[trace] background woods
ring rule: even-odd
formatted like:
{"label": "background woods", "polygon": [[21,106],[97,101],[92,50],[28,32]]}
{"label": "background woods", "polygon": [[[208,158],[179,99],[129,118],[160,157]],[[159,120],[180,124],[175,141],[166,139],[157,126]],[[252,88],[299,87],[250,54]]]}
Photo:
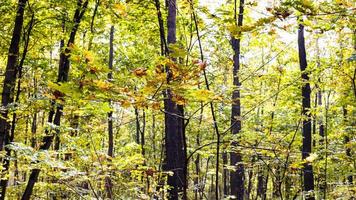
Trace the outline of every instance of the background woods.
{"label": "background woods", "polygon": [[257,199],[353,199],[356,195],[355,179],[356,73],[356,3],[351,1],[270,0],[266,1],[246,0],[51,0],[1,0],[0,5],[0,77],[1,81],[0,152],[0,199]]}

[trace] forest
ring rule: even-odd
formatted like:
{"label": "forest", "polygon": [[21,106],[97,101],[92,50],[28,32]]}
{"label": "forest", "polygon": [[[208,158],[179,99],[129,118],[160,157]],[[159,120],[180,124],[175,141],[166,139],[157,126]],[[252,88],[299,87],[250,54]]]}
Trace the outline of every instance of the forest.
{"label": "forest", "polygon": [[0,0],[0,81],[1,85],[0,134],[0,200],[118,199],[129,200],[232,200],[351,200],[356,199],[356,2],[352,0]]}

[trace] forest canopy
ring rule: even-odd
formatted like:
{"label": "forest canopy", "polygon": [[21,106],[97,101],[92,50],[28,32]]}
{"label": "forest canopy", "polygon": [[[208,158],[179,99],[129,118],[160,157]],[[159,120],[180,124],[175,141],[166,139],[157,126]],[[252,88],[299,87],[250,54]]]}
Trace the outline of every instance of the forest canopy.
{"label": "forest canopy", "polygon": [[0,79],[1,83],[0,136],[0,200],[7,199],[150,199],[159,200],[246,199],[259,200],[274,199],[291,200],[354,199],[356,195],[355,175],[356,159],[355,151],[356,141],[356,2],[350,0],[150,0],[0,0]]}

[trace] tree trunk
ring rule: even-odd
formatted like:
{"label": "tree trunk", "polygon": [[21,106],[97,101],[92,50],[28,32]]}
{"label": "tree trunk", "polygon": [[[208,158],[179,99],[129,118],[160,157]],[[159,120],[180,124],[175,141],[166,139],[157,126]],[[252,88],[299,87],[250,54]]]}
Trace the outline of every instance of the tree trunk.
{"label": "tree trunk", "polygon": [[[313,125],[314,123],[313,131],[316,131],[316,124],[318,125],[318,129],[319,137],[320,137],[319,142],[320,150],[324,148],[325,133],[324,132],[324,124],[322,115],[319,115],[321,116],[315,119]],[[318,81],[316,85],[317,90],[315,102],[318,107],[321,108],[323,104],[322,103],[322,91],[320,87],[321,79],[322,78],[318,77]],[[320,173],[318,182],[319,184],[319,191],[320,189],[319,196],[323,198],[326,191],[325,182],[326,182],[325,178],[324,173]],[[320,58],[319,39],[319,37],[317,37],[316,42],[316,51],[317,57],[316,61],[317,63],[317,67],[320,68],[321,67]],[[324,171],[323,167],[321,165],[320,167],[320,171]],[[322,161],[323,156],[322,154],[320,156]],[[315,143],[315,139],[312,141]],[[314,144],[313,144],[314,147],[316,145]]]}
{"label": "tree trunk", "polygon": [[[349,145],[350,140],[350,136],[349,135],[348,130],[347,130],[344,137],[344,143],[345,145]],[[347,159],[353,160],[352,159],[351,149],[352,150],[350,147],[347,147],[345,151],[345,152]],[[343,108],[343,114],[344,122],[347,126],[348,123],[347,116],[347,110],[344,106]],[[347,178],[347,184],[351,185],[353,184],[353,180],[352,171],[350,171],[351,175],[348,175]]]}
{"label": "tree trunk", "polygon": [[[8,54],[7,64],[5,72],[5,76],[3,84],[3,88],[1,106],[6,109],[1,111],[0,124],[0,151],[2,151],[5,145],[9,144],[11,140],[10,131],[11,126],[8,120],[8,110],[7,106],[14,101],[14,92],[16,83],[16,79],[18,70],[18,65],[17,65],[19,53],[19,47],[20,43],[23,24],[23,20],[24,12],[27,0],[19,0],[16,15],[14,28]],[[1,180],[1,194],[0,199],[5,199],[6,190],[8,179],[3,179],[5,180]],[[8,169],[10,160],[4,158],[3,163],[5,172]],[[7,154],[9,155],[11,151],[7,149]]]}
{"label": "tree trunk", "polygon": [[[235,135],[239,134],[241,130],[241,113],[240,92],[240,88],[241,84],[239,80],[239,75],[238,73],[240,69],[240,38],[236,38],[235,36],[232,36],[231,41],[231,45],[234,51],[233,62],[233,84],[234,88],[232,96],[233,101],[232,105],[231,118],[231,134]],[[241,200],[244,199],[244,166],[240,163],[242,160],[242,155],[234,149],[230,154],[230,164],[236,167],[236,170],[230,172],[230,179],[231,195],[235,196],[237,200]],[[244,0],[240,0],[238,19],[237,16],[237,0],[235,0],[234,13],[235,22],[237,19],[237,26],[242,26],[243,22]],[[232,147],[235,148],[237,147],[237,141],[232,142]]]}
{"label": "tree trunk", "polygon": [[[311,92],[309,80],[309,75],[306,71],[307,65],[305,44],[304,37],[304,26],[299,23],[298,38],[299,58],[301,74],[302,79],[303,83],[302,88],[302,115],[303,119],[302,122],[303,126],[302,131],[303,138],[302,153],[302,158],[305,159],[310,155],[312,149],[311,124],[310,104],[310,96]],[[305,163],[303,170],[303,191],[307,193],[306,198],[308,200],[314,200],[315,198],[313,193],[314,187],[314,182],[313,169],[311,163]]]}
{"label": "tree trunk", "polygon": [[[258,170],[257,181],[257,199],[266,200],[267,195],[267,191],[268,175],[268,169],[266,174],[265,170],[265,166],[263,165],[262,165],[258,167],[259,172]],[[262,157],[259,153],[258,156],[258,160],[261,160],[262,158]]]}
{"label": "tree trunk", "polygon": [[[59,135],[56,134],[54,137],[54,150],[58,151],[60,147],[60,139]],[[65,31],[65,24],[66,20],[64,16],[63,15],[62,22],[62,32],[64,35]],[[64,41],[63,37],[60,41],[60,49],[63,49],[65,44]]]}
{"label": "tree trunk", "polygon": [[141,151],[143,158],[145,155],[145,148],[144,150],[145,144],[145,136],[146,120],[146,114],[144,109],[143,108],[142,116],[143,120],[142,118],[142,128],[140,132],[141,133],[140,138]]}
{"label": "tree trunk", "polygon": [[140,124],[139,117],[139,113],[137,108],[135,108],[135,118],[136,126],[135,124],[136,128],[136,132],[135,139],[137,144],[140,144]]}
{"label": "tree trunk", "polygon": [[14,93],[18,68],[17,64],[18,60],[19,52],[19,46],[21,38],[24,11],[26,4],[27,0],[18,0],[18,6],[16,15],[14,28],[11,41],[10,46],[8,53],[7,65],[6,67],[5,76],[3,84],[3,88],[1,105],[6,109],[1,112],[0,125],[0,150],[3,150],[4,143],[9,135],[10,125],[7,120],[8,112],[7,108],[8,104],[12,103],[14,99]]}
{"label": "tree trunk", "polygon": [[[77,7],[75,12],[73,21],[74,25],[71,32],[70,37],[67,44],[67,48],[62,53],[61,51],[60,57],[57,82],[59,83],[68,81],[69,65],[69,59],[71,50],[69,47],[74,44],[75,38],[77,32],[82,18],[86,10],[88,4],[88,0],[83,3],[82,4],[82,0],[78,0]],[[22,196],[22,200],[29,200],[32,194],[33,188],[38,178],[41,169],[33,169],[31,172],[25,191]],[[56,126],[60,126],[60,122],[62,114],[63,109],[63,105],[58,104],[57,106],[55,102],[52,102],[52,106],[51,110],[49,114],[48,120],[51,124],[53,118],[53,122]],[[46,135],[43,139],[42,144],[40,147],[40,150],[48,150],[52,143],[55,134],[59,134],[59,130],[56,129],[54,134],[50,133],[50,131],[46,129]]]}
{"label": "tree trunk", "polygon": [[[216,152],[215,173],[215,199],[217,200],[220,198],[219,191],[219,180],[220,160],[219,162],[220,156],[220,143],[221,137],[218,126],[214,107],[213,102],[209,102],[211,114],[212,116],[215,133],[217,138],[216,139]],[[199,46],[201,61],[203,63],[205,62],[204,58],[202,45],[201,42],[201,38],[199,32],[198,21],[195,12],[194,7],[194,3],[190,1],[192,12],[192,16],[195,24],[197,39],[198,37],[198,42]],[[207,76],[206,70],[204,68],[203,70],[203,74],[206,87],[207,90],[210,90],[209,82]]]}
{"label": "tree trunk", "polygon": [[[169,199],[175,200],[179,198],[179,193],[183,192],[183,199],[186,199],[186,174],[185,170],[186,162],[186,155],[184,151],[185,147],[184,146],[185,143],[184,138],[184,130],[183,107],[176,104],[172,99],[173,94],[171,90],[167,89],[165,92],[164,108],[165,112],[165,132],[166,162],[164,168],[164,170],[173,172],[173,176],[168,176],[168,185],[172,188],[169,192]],[[169,0],[167,5],[168,9],[167,24],[168,31],[167,38],[167,44],[174,44],[176,41],[176,14],[177,4],[176,0]],[[168,85],[171,80],[171,72],[169,68],[166,68],[167,74],[167,79]],[[170,54],[166,51],[166,55]],[[162,32],[161,34],[161,41],[162,39]],[[161,26],[159,30],[162,30]],[[157,2],[156,5],[157,8]]]}
{"label": "tree trunk", "polygon": [[[114,155],[114,147],[113,128],[113,111],[110,111],[108,114],[108,155],[110,158],[111,159]],[[111,26],[110,33],[110,38],[109,63],[109,68],[110,72],[108,74],[108,81],[111,81],[113,77],[112,76],[113,64],[114,48],[113,50],[114,30],[114,26]],[[113,199],[112,184],[112,182],[110,176],[109,176],[107,177],[106,178],[106,182],[105,184],[106,188],[107,196],[109,199]],[[109,103],[112,108],[112,103],[110,99],[109,102]],[[93,28],[90,29],[93,31]]]}

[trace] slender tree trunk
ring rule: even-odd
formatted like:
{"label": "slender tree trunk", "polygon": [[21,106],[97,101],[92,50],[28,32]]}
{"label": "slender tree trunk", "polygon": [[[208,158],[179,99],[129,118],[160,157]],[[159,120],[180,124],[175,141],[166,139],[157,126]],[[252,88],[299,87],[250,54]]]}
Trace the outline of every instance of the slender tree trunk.
{"label": "slender tree trunk", "polygon": [[[352,159],[351,148],[349,147],[348,146],[345,150],[346,157],[351,160]],[[344,144],[347,145],[348,145],[350,141],[350,137],[348,131],[346,131],[344,138]],[[347,116],[347,110],[344,106],[343,108],[343,114],[344,122],[347,126],[348,123]],[[352,185],[353,183],[353,177],[352,175],[348,175],[347,178],[347,184]],[[351,171],[350,173],[352,173]]]}
{"label": "slender tree trunk", "polygon": [[145,148],[144,150],[145,144],[145,136],[146,120],[146,115],[145,110],[143,110],[142,115],[142,130],[140,132],[141,134],[140,139],[141,151],[143,158],[145,155]]}
{"label": "slender tree trunk", "polygon": [[[168,48],[165,35],[165,31],[163,19],[160,6],[160,0],[155,0],[155,4],[157,15],[158,22],[159,26],[161,54],[162,56],[167,55],[168,51]],[[165,149],[166,137],[166,130],[162,136],[163,137],[165,142],[162,142],[161,147],[160,159],[159,170],[161,170],[161,166],[162,167],[164,171],[167,167],[166,163],[167,159],[162,157],[165,153],[166,147]],[[157,191],[158,190],[164,186],[163,180],[161,176],[159,176],[159,183],[157,187]],[[164,193],[164,189],[163,192],[161,194],[162,196],[166,195]],[[164,92],[164,97],[166,97],[165,94]],[[164,162],[163,160],[164,158]]]}
{"label": "slender tree trunk", "polygon": [[254,175],[253,170],[255,159],[254,155],[251,160],[252,164],[252,166],[251,166],[249,171],[248,172],[248,181],[246,193],[246,197],[247,199],[251,199],[251,195],[250,197],[252,189],[253,175]]}
{"label": "slender tree trunk", "polygon": [[[196,157],[194,164],[195,162],[195,174],[196,176],[194,180],[194,188],[195,188],[194,192],[195,196],[195,200],[201,199],[200,198],[199,193],[201,185],[200,187],[200,177],[199,179],[200,173],[200,156],[198,153]],[[200,146],[200,137],[198,134],[196,140],[198,146]]]}
{"label": "slender tree trunk", "polygon": [[[311,92],[309,80],[309,74],[310,73],[306,72],[307,66],[306,53],[304,37],[304,26],[301,24],[299,24],[298,37],[299,58],[301,74],[303,83],[302,88],[302,115],[303,119],[302,122],[303,126],[302,131],[303,139],[302,154],[302,158],[305,159],[310,155],[312,148],[311,125],[310,102],[310,96]],[[314,200],[315,198],[313,193],[314,187],[314,178],[312,165],[309,163],[305,163],[303,170],[303,191],[307,193],[306,198],[308,200]]]}
{"label": "slender tree trunk", "polygon": [[[24,61],[25,61],[28,50],[28,48],[30,37],[34,24],[34,14],[32,14],[31,19],[28,26],[27,33],[28,34],[24,33],[24,37],[25,39],[23,53],[22,51],[22,56],[20,62],[17,67],[18,73],[18,77],[16,95],[14,102],[19,104],[20,99],[21,89],[21,85],[23,70]],[[13,142],[14,140],[16,126],[17,118],[17,114],[13,112],[10,130],[10,134],[6,141],[5,140],[5,145],[7,145]],[[0,183],[0,184],[2,188],[2,194],[0,198],[5,198],[6,194],[6,186],[7,188],[8,179],[2,179]],[[5,158],[3,168],[4,166],[3,173],[7,173],[10,165],[10,160]],[[11,149],[10,149],[5,146],[6,154],[6,156],[8,159],[11,155]]]}
{"label": "slender tree trunk", "polygon": [[156,161],[156,124],[155,113],[152,113],[152,124],[151,128],[152,140],[152,150],[153,154],[152,156],[154,161]]}
{"label": "slender tree trunk", "polygon": [[[320,117],[315,117],[313,130],[314,128],[316,132],[316,125],[318,125],[318,133],[320,138],[319,141],[319,145],[321,150],[324,146],[325,135],[324,130],[324,124],[322,115],[318,116]],[[316,85],[317,91],[315,101],[316,107],[322,108],[323,103],[322,102],[322,92],[320,84],[321,82],[321,78],[319,77]],[[318,182],[319,184],[319,191],[320,189],[319,195],[320,197],[324,197],[325,191],[326,193],[325,182],[325,178],[324,173],[320,173]],[[319,68],[321,67],[320,58],[319,40],[319,36],[316,40],[316,57],[317,67]],[[323,171],[323,167],[321,165],[320,169],[322,169],[319,171]],[[321,154],[320,156],[322,160],[323,159],[323,155]],[[313,141],[315,147],[315,138]]]}
{"label": "slender tree trunk", "polygon": [[[2,96],[1,105],[5,109],[1,111],[0,124],[0,151],[4,150],[4,146],[10,143],[12,139],[10,133],[11,126],[8,120],[8,110],[7,106],[14,101],[14,93],[18,68],[19,45],[20,45],[23,21],[24,12],[27,0],[19,0],[15,19],[15,23],[11,41],[8,53],[7,65],[5,71],[5,76],[3,84]],[[1,187],[1,194],[0,199],[5,199],[7,183],[9,180],[5,179],[1,181],[0,185]],[[3,171],[7,171],[9,167],[10,160],[4,159],[2,164],[4,169]],[[7,150],[8,157],[11,151]]]}
{"label": "slender tree trunk", "polygon": [[[59,135],[56,134],[54,137],[54,150],[58,151],[60,147],[60,139]],[[64,36],[65,33],[65,24],[66,20],[64,16],[63,15],[62,22],[62,32]],[[60,41],[60,49],[63,49],[65,44],[64,45],[64,40],[63,37]]]}
{"label": "slender tree trunk", "polygon": [[[113,128],[113,111],[110,111],[108,114],[108,155],[111,159],[114,155],[114,147]],[[109,61],[109,68],[110,72],[108,74],[108,81],[111,81],[113,77],[112,76],[113,64],[114,48],[113,50],[114,32],[114,26],[111,26],[110,33],[110,38]],[[111,178],[109,176],[107,177],[106,178],[106,184],[105,182],[107,196],[109,199],[113,199],[112,184]],[[109,103],[112,108],[112,103],[110,99],[109,102]]]}
{"label": "slender tree trunk", "polygon": [[[267,188],[268,176],[268,172],[267,170],[267,175],[265,175],[265,168],[264,166],[260,166],[257,178],[257,198],[261,199],[262,200],[266,200],[267,195]],[[262,159],[260,154],[256,156],[258,156],[258,160],[260,160]]]}
{"label": "slender tree trunk", "polygon": [[[221,137],[218,126],[214,107],[213,102],[209,102],[211,114],[213,121],[214,128],[216,136],[216,152],[215,173],[215,199],[217,200],[220,198],[219,191],[219,183],[220,157],[220,137]],[[201,38],[200,36],[198,23],[194,8],[194,4],[191,0],[190,2],[192,11],[192,16],[195,24],[197,39],[198,37],[198,42],[199,46],[201,61],[203,63],[205,63],[202,45],[201,42]],[[206,70],[204,68],[203,70],[203,74],[206,87],[207,90],[210,90],[209,82],[207,76]]]}
{"label": "slender tree trunk", "polygon": [[160,6],[160,0],[155,0],[155,4],[157,15],[159,26],[160,37],[161,51],[161,55],[167,55],[168,51],[168,47],[167,42],[165,36],[165,32],[163,19]]}
{"label": "slender tree trunk", "polygon": [[135,139],[137,144],[140,144],[140,123],[139,116],[139,112],[137,108],[135,108],[135,118],[136,126],[135,124],[136,128],[136,132]]}
{"label": "slender tree trunk", "polygon": [[[201,192],[201,181],[200,177],[201,169],[200,170],[201,161],[200,154],[197,154],[197,156],[195,160],[195,169],[196,177],[194,180],[195,194],[195,200],[201,199],[200,190]],[[199,122],[198,126],[199,128],[198,133],[196,137],[196,143],[198,147],[201,145],[201,138],[200,134],[201,126],[203,118],[204,108],[202,101],[200,104],[200,109]]]}
{"label": "slender tree trunk", "polygon": [[274,172],[271,174],[275,175],[272,177],[273,187],[272,195],[273,199],[282,199],[281,192],[280,194],[281,180],[281,176],[280,171],[281,173],[281,167],[278,165],[277,165]]}
{"label": "slender tree trunk", "polygon": [[[88,4],[88,0],[86,0],[83,4],[82,0],[78,0],[77,7],[75,12],[73,21],[74,25],[71,32],[70,37],[67,44],[67,48],[62,53],[61,51],[60,57],[57,82],[59,83],[68,81],[69,67],[69,59],[71,50],[69,47],[74,43],[76,34],[78,30],[79,25],[86,10]],[[22,196],[22,200],[29,200],[32,194],[33,188],[38,178],[41,169],[32,169],[25,191]],[[60,122],[62,114],[63,109],[63,105],[58,104],[57,106],[55,102],[52,102],[52,108],[49,114],[48,122],[53,122],[56,126],[60,126]],[[48,150],[51,145],[53,141],[54,136],[51,131],[47,130],[46,135],[43,139],[42,144],[40,147],[41,150]],[[59,130],[56,129],[54,134],[59,134]]]}
{"label": "slender tree trunk", "polygon": [[228,163],[228,152],[227,154],[226,149],[224,149],[224,151],[222,155],[223,167],[223,189],[224,197],[227,197],[229,195],[228,180],[228,171],[227,167]]}
{"label": "slender tree trunk", "polygon": [[[241,111],[240,92],[240,88],[241,84],[239,80],[240,60],[240,38],[236,38],[235,36],[232,36],[231,41],[231,45],[234,51],[233,62],[234,60],[233,69],[233,84],[234,88],[232,96],[233,104],[232,102],[231,121],[231,133],[234,135],[238,135],[241,130]],[[237,200],[241,200],[244,199],[244,167],[241,163],[242,159],[241,153],[237,152],[236,148],[238,143],[234,140],[232,143],[233,150],[230,154],[230,164],[236,167],[236,170],[230,172],[230,179],[231,195],[235,196]],[[237,26],[242,26],[243,22],[244,0],[240,0],[238,18],[237,15],[237,0],[234,0],[234,14],[235,22],[237,19]]]}
{"label": "slender tree trunk", "polygon": [[8,54],[7,64],[5,72],[5,76],[3,84],[3,88],[1,105],[5,108],[1,113],[0,124],[0,150],[3,150],[4,144],[9,136],[10,125],[7,120],[8,116],[8,112],[7,108],[8,104],[12,103],[14,99],[14,93],[18,68],[17,64],[19,55],[19,48],[23,23],[23,17],[26,4],[27,0],[18,0],[18,6],[16,15],[14,28]]}

